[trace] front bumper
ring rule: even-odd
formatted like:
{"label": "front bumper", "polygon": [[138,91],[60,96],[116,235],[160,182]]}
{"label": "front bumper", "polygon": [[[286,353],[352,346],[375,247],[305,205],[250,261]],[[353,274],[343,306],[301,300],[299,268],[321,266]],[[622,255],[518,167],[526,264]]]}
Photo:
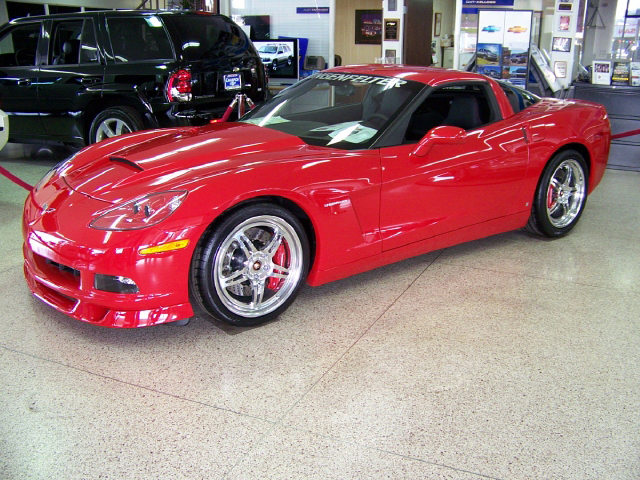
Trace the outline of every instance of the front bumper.
{"label": "front bumper", "polygon": [[[188,290],[189,267],[194,245],[181,250],[150,255],[142,255],[137,252],[141,246],[157,244],[188,237],[193,229],[183,225],[177,230],[151,228],[134,232],[107,232],[88,228],[82,219],[92,218],[89,213],[104,205],[99,202],[74,192],[59,202],[54,198],[48,204],[52,212],[44,212],[32,192],[26,200],[23,221],[23,234],[24,272],[27,283],[34,295],[57,310],[75,319],[106,327],[134,328],[172,322],[193,316]],[[140,289],[139,293],[122,294],[97,290],[94,286],[95,274],[120,275],[133,279]],[[65,208],[72,204],[74,209]]]}

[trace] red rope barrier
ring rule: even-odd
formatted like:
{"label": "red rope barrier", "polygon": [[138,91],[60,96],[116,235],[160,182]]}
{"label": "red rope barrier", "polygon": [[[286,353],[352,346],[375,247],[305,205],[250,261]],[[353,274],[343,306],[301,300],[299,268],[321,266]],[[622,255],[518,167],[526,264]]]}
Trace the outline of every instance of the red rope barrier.
{"label": "red rope barrier", "polygon": [[2,175],[6,177],[10,180],[28,191],[32,191],[33,187],[12,174],[7,170],[4,168],[0,166],[0,175]]}
{"label": "red rope barrier", "polygon": [[613,134],[611,138],[614,139],[622,138],[630,136],[639,135],[640,133],[640,129],[636,129],[631,131],[620,133],[614,135]]}

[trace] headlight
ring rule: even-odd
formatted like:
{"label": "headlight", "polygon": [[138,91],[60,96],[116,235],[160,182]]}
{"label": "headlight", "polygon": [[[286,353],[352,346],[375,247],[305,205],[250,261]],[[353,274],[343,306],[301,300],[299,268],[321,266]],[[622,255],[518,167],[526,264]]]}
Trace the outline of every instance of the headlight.
{"label": "headlight", "polygon": [[68,165],[75,157],[78,154],[75,154],[62,161],[57,164],[50,170],[45,175],[36,185],[34,188],[34,192],[38,190],[49,182],[55,176],[60,174]]}
{"label": "headlight", "polygon": [[146,228],[157,224],[169,217],[181,204],[186,197],[187,191],[177,190],[151,194],[131,200],[110,209],[101,214],[92,221],[89,226],[96,229],[116,231],[131,230]]}

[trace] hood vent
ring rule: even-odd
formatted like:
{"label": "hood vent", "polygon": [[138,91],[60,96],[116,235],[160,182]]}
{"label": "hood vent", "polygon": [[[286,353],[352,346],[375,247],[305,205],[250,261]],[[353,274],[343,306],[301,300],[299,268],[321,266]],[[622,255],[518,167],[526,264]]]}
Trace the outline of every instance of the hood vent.
{"label": "hood vent", "polygon": [[144,171],[144,169],[143,168],[132,161],[122,157],[109,156],[109,160],[112,162],[116,163],[120,163],[132,168],[138,171]]}

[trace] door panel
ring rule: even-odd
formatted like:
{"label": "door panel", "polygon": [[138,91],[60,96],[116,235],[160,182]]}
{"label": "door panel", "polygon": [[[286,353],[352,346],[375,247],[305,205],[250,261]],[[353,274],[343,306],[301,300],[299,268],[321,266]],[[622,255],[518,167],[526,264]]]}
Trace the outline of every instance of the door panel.
{"label": "door panel", "polygon": [[34,136],[43,134],[43,130],[38,113],[38,75],[39,69],[37,65],[38,45],[42,29],[41,21],[14,27],[0,38],[0,109],[4,110],[10,117],[10,134],[12,138],[22,135]]}
{"label": "door panel", "polygon": [[73,139],[80,140],[84,137],[83,109],[94,95],[91,91],[103,83],[104,73],[104,66],[101,62],[96,42],[95,30],[92,19],[72,19],[52,23],[51,28],[50,43],[46,64],[41,66],[40,77],[40,107],[44,128],[48,135],[69,141]]}
{"label": "door panel", "polygon": [[528,160],[528,148],[520,126],[509,126],[507,121],[500,121],[468,132],[463,145],[434,145],[423,158],[411,154],[416,144],[385,148],[381,152],[383,172],[381,211],[381,223],[384,251],[509,214],[526,172]]}

